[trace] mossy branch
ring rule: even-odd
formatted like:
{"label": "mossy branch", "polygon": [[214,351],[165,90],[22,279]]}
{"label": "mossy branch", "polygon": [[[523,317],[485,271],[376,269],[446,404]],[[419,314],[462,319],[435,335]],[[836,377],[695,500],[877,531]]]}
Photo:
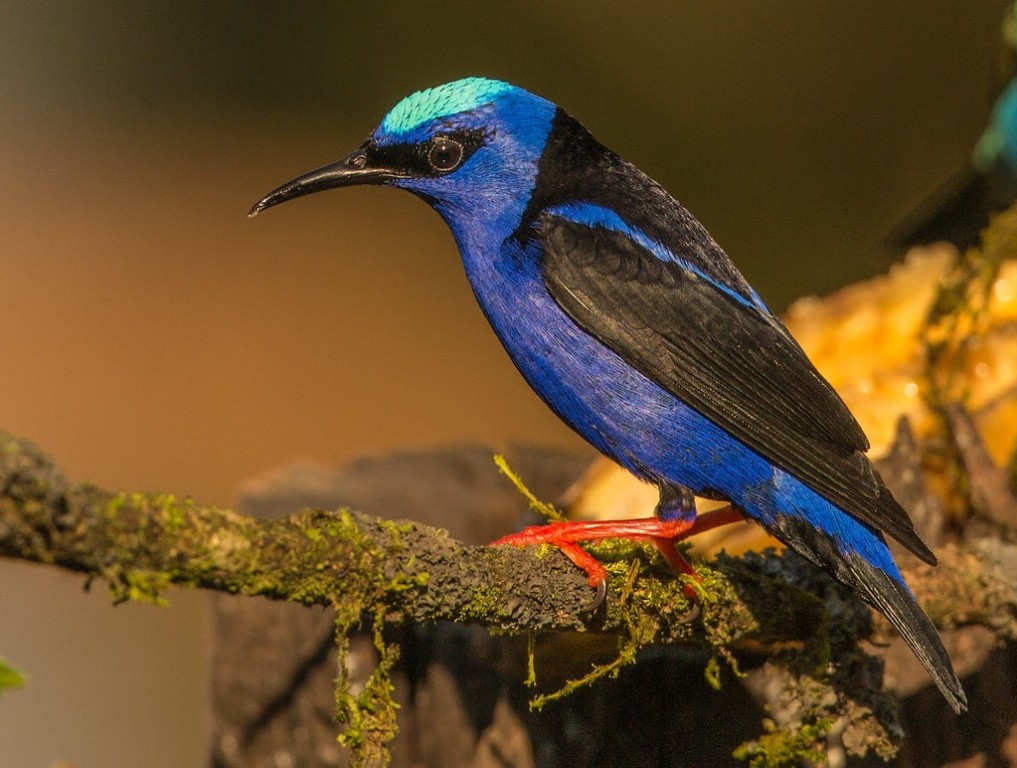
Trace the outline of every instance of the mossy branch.
{"label": "mossy branch", "polygon": [[[194,503],[191,499],[160,493],[123,493],[69,482],[52,460],[31,442],[0,431],[0,555],[58,567],[109,581],[115,600],[156,599],[171,584],[320,605],[358,604],[371,612],[383,606],[385,621],[431,622],[444,619],[520,633],[554,629],[632,635],[634,619],[652,617],[657,640],[707,641],[702,621],[689,621],[695,608],[672,573],[653,562],[640,569],[639,579],[630,579],[632,544],[606,543],[595,549],[613,575],[603,607],[589,614],[591,592],[584,575],[557,551],[468,545],[449,537],[445,531],[410,521],[388,521],[344,509],[337,512],[304,510],[280,519],[264,519]],[[771,594],[784,575],[778,555],[764,555],[772,561],[766,579],[739,558],[720,557],[712,567],[698,566],[706,585],[704,607],[718,644],[749,643],[758,649],[787,644],[802,623],[800,605]],[[974,622],[1013,613],[1012,593],[985,589],[994,578],[982,559],[961,551],[946,550],[940,569],[914,571],[909,577],[919,594],[925,581],[935,583],[935,595],[965,595],[963,606],[935,602],[926,606],[942,626],[959,614]],[[1006,605],[985,603],[994,597]]]}
{"label": "mossy branch", "polygon": [[[706,648],[714,657],[731,660],[739,650],[778,661],[801,691],[816,688],[816,679],[826,679],[830,660],[842,662],[873,629],[868,612],[830,607],[857,603],[822,598],[835,583],[794,556],[766,553],[696,565],[703,582],[695,605],[685,597],[683,583],[649,551],[620,541],[599,545],[594,551],[610,571],[609,595],[602,605],[590,613],[591,592],[584,576],[559,551],[464,545],[439,529],[408,521],[391,522],[352,511],[304,510],[280,519],[257,518],[161,494],[124,494],[69,482],[52,461],[31,443],[0,432],[0,556],[52,565],[108,580],[115,600],[160,600],[165,587],[173,584],[336,607],[340,636],[367,614],[380,623],[446,620],[481,625],[512,633],[562,629],[623,636],[626,663],[650,642],[679,642]],[[939,626],[968,622],[988,624],[1000,637],[1017,638],[1017,579],[1001,570],[1010,555],[948,548],[940,553],[941,567],[912,569],[907,578]],[[388,716],[363,724],[346,690],[339,690],[340,717],[355,726],[347,742],[363,741],[372,755],[390,738],[395,725]],[[839,704],[808,709],[810,719],[842,714],[849,698],[879,710],[870,680],[843,679],[832,680]],[[382,654],[389,666],[396,656]]]}
{"label": "mossy branch", "polygon": [[388,619],[473,621],[507,629],[581,628],[578,617],[589,593],[584,577],[554,555],[536,567],[532,553],[512,548],[470,547],[450,538],[445,532],[412,522],[389,522],[348,510],[331,511],[305,510],[280,519],[259,518],[163,494],[121,493],[69,482],[51,460],[31,443],[0,432],[0,556],[47,564],[108,580],[116,600],[157,599],[164,588],[172,584],[328,606],[353,601],[367,608],[385,605]]}
{"label": "mossy branch", "polygon": [[[557,551],[465,545],[440,530],[413,521],[388,521],[353,511],[304,510],[279,519],[259,518],[163,494],[121,493],[69,482],[51,459],[32,443],[0,431],[0,556],[55,566],[108,580],[115,600],[158,599],[166,586],[178,585],[327,606],[355,604],[374,614],[381,607],[386,621],[458,621],[519,633],[546,630],[571,630],[632,635],[634,621],[653,621],[656,640],[704,643],[710,648],[746,644],[761,652],[811,638],[816,616],[801,618],[806,606],[774,594],[774,583],[799,579],[776,554],[747,559],[721,557],[711,565],[697,564],[706,587],[700,619],[690,620],[698,610],[684,595],[682,583],[648,552],[635,580],[630,575],[633,545],[620,542],[600,545],[594,550],[612,572],[608,597],[597,611],[588,614],[591,593],[584,575]],[[939,568],[914,567],[907,578],[937,624],[988,623],[1008,637],[1017,636],[1013,618],[1017,610],[1012,580],[1002,577],[992,559],[960,549],[945,548]]]}

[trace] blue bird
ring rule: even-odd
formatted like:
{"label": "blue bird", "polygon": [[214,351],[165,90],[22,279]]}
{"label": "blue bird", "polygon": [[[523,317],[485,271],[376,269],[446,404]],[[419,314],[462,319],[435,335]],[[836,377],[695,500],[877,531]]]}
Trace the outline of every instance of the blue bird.
{"label": "blue bird", "polygon": [[[621,523],[566,523],[534,527],[506,542],[553,541],[602,583],[603,571],[574,541],[611,535],[651,537],[677,566],[690,570],[674,550],[673,539],[745,515],[826,571],[884,614],[910,646],[956,712],[966,708],[965,696],[934,626],[916,603],[885,542],[886,532],[930,565],[936,560],[865,455],[867,439],[848,409],[702,225],[655,181],[599,143],[583,125],[555,104],[502,81],[468,78],[415,93],[396,105],[360,147],[343,159],[292,180],[257,202],[249,215],[302,195],[355,184],[379,184],[408,190],[432,205],[451,229],[478,302],[517,368],[554,412],[597,449],[660,490],[655,518]],[[696,522],[693,494],[730,501],[734,511]]]}

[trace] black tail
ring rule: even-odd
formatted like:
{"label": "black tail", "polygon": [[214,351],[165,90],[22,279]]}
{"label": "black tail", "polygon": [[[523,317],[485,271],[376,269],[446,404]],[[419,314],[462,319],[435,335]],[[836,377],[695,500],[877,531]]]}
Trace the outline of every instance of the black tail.
{"label": "black tail", "polygon": [[[799,553],[825,570],[886,617],[925,668],[954,711],[959,713],[967,709],[967,700],[937,630],[918,604],[907,586],[885,570],[870,563],[856,553],[845,553],[839,550],[831,538],[803,521],[789,516],[781,516],[773,527],[767,526],[772,533]],[[874,533],[884,545],[885,541],[880,534]]]}
{"label": "black tail", "polygon": [[849,578],[839,578],[885,616],[905,641],[925,668],[954,711],[959,713],[967,709],[966,697],[936,628],[918,604],[908,587],[881,569],[873,566],[858,556],[850,555],[846,569],[852,574]]}

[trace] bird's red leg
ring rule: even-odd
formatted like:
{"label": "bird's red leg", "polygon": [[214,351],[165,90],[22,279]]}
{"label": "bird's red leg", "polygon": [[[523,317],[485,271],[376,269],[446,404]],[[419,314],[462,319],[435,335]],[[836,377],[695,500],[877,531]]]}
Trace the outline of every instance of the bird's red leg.
{"label": "bird's red leg", "polygon": [[[696,517],[690,528],[678,537],[672,538],[654,538],[653,543],[663,558],[676,570],[680,573],[691,576],[698,581],[698,577],[693,567],[677,548],[676,543],[684,539],[724,525],[744,521],[744,516],[732,506],[728,505],[722,508],[715,509]],[[687,583],[684,592],[690,599],[695,597],[695,590]]]}
{"label": "bird's red leg", "polygon": [[492,542],[494,546],[512,545],[520,547],[544,543],[559,547],[567,557],[587,574],[590,585],[599,591],[603,590],[607,575],[606,570],[594,557],[578,546],[575,542],[618,538],[640,540],[673,540],[694,526],[694,520],[667,521],[653,517],[616,521],[567,521],[531,526]]}
{"label": "bird's red leg", "polygon": [[589,553],[574,542],[562,542],[557,545],[561,552],[567,556],[573,563],[587,574],[590,586],[598,590],[606,584],[607,572],[603,565]]}
{"label": "bird's red leg", "polygon": [[697,516],[692,526],[682,538],[697,535],[721,526],[745,521],[744,515],[730,504],[704,513]]}
{"label": "bird's red leg", "polygon": [[732,507],[728,506],[689,520],[663,520],[657,517],[602,521],[567,521],[531,526],[492,542],[494,546],[511,545],[519,547],[544,543],[559,547],[566,556],[588,575],[590,586],[602,592],[606,581],[607,571],[594,557],[578,546],[575,542],[619,538],[633,540],[651,540],[671,566],[683,574],[695,575],[694,569],[676,548],[675,543],[693,535],[727,524],[742,520],[743,516]]}

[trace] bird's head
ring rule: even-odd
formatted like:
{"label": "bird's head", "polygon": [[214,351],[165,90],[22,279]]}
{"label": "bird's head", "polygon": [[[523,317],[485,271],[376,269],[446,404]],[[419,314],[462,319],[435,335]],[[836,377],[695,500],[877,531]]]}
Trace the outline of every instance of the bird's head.
{"label": "bird's head", "polygon": [[484,226],[493,226],[502,218],[506,223],[520,215],[537,177],[539,160],[557,108],[550,102],[504,82],[480,78],[467,78],[412,94],[397,104],[361,146],[341,160],[299,176],[268,194],[252,208],[250,216],[281,202],[318,191],[360,184],[379,184],[407,189],[428,201],[447,221],[458,238],[481,221]]}

